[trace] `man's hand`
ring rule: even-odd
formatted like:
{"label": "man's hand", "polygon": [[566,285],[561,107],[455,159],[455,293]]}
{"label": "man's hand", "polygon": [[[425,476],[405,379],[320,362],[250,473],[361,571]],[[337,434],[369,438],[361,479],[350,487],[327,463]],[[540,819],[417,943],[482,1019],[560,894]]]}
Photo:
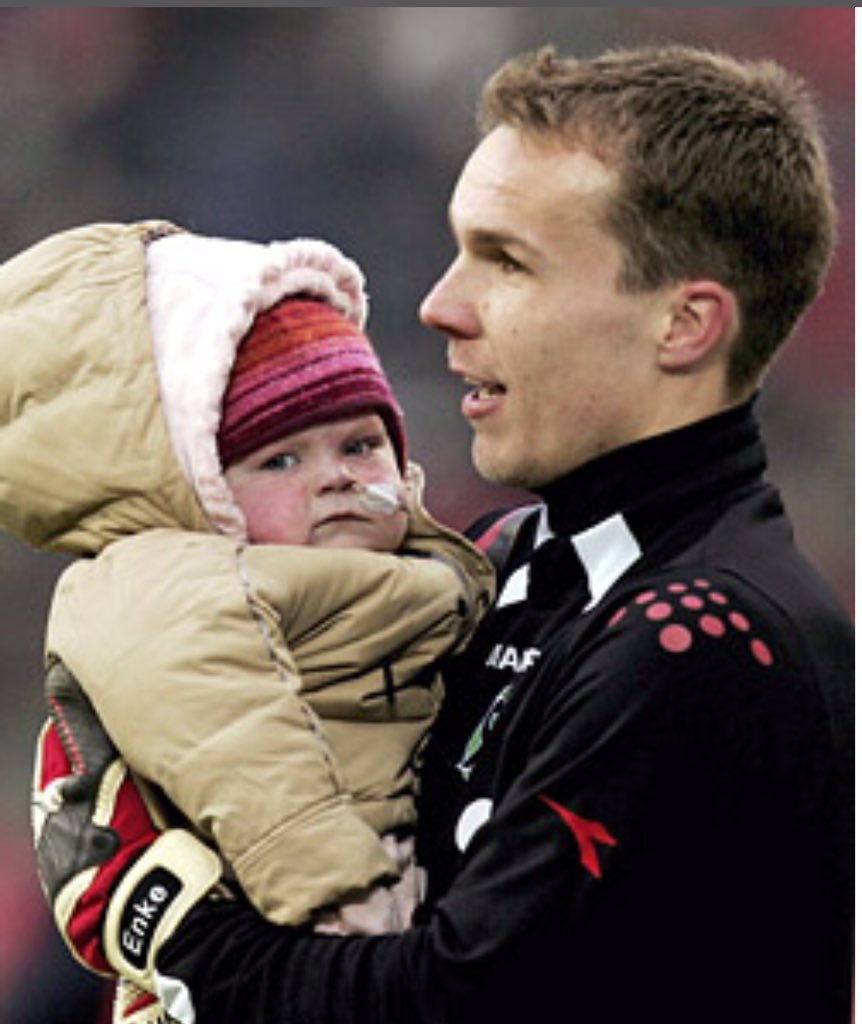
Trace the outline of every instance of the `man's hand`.
{"label": "man's hand", "polygon": [[100,975],[121,975],[150,992],[158,991],[153,966],[158,949],[173,933],[187,912],[216,887],[222,873],[217,854],[183,829],[165,829],[165,821],[149,788],[135,779],[109,739],[81,687],[61,662],[52,664],[46,678],[46,695],[50,716],[37,741],[33,788],[32,818],[38,875],[62,936],[78,961]]}
{"label": "man's hand", "polygon": [[400,877],[396,883],[389,886],[379,885],[370,890],[364,899],[338,905],[320,912],[315,917],[314,930],[319,934],[342,935],[375,935],[402,932],[410,927],[413,914],[420,901],[423,878],[421,870],[416,863],[412,835],[399,839],[389,832],[382,837],[383,846],[399,869]]}

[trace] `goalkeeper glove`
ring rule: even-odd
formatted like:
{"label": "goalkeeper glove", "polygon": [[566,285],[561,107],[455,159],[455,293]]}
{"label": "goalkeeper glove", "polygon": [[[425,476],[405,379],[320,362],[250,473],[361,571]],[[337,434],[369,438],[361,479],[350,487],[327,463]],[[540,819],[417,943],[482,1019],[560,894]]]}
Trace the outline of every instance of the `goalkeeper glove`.
{"label": "goalkeeper glove", "polygon": [[50,715],[37,740],[33,787],[32,821],[38,875],[59,931],[77,960],[94,972],[105,975],[119,974],[149,992],[158,992],[154,964],[159,949],[194,905],[213,891],[221,877],[221,863],[217,854],[184,829],[166,829],[166,822],[149,787],[135,779],[109,739],[84,691],[66,667],[58,660],[49,667],[46,679],[46,695]]}

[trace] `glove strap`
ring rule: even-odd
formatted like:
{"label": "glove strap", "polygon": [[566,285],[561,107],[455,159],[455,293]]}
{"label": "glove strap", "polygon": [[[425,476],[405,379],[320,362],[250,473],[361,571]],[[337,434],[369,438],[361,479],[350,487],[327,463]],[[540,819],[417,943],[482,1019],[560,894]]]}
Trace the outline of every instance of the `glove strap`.
{"label": "glove strap", "polygon": [[108,961],[119,974],[150,992],[155,990],[154,967],[157,952],[174,932],[186,914],[218,884],[223,869],[216,853],[185,830],[174,829],[163,833],[122,877],[117,889],[111,898],[105,918],[104,945]]}

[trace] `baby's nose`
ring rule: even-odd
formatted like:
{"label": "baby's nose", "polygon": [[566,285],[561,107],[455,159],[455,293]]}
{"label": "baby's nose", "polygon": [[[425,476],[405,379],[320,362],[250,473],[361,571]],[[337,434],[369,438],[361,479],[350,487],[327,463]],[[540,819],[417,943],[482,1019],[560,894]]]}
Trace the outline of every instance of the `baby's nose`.
{"label": "baby's nose", "polygon": [[335,458],[328,461],[321,471],[321,485],[323,490],[349,490],[358,487],[358,481],[351,467],[342,459]]}

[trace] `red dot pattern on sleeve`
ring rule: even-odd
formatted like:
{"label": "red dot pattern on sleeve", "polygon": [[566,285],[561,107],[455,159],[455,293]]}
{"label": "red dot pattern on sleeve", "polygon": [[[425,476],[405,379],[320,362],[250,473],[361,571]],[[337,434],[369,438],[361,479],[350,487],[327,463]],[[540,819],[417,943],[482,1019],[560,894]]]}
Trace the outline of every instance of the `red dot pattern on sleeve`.
{"label": "red dot pattern on sleeve", "polygon": [[697,578],[690,582],[679,580],[670,583],[659,589],[647,589],[636,595],[629,605],[617,609],[607,623],[608,628],[615,627],[631,614],[637,614],[656,626],[656,640],[660,648],[671,655],[680,655],[694,649],[695,644],[720,641],[745,636],[747,653],[763,667],[770,668],[776,660],[771,649],[763,639],[752,633],[752,624],[747,616],[732,607],[730,599],[707,579]]}

